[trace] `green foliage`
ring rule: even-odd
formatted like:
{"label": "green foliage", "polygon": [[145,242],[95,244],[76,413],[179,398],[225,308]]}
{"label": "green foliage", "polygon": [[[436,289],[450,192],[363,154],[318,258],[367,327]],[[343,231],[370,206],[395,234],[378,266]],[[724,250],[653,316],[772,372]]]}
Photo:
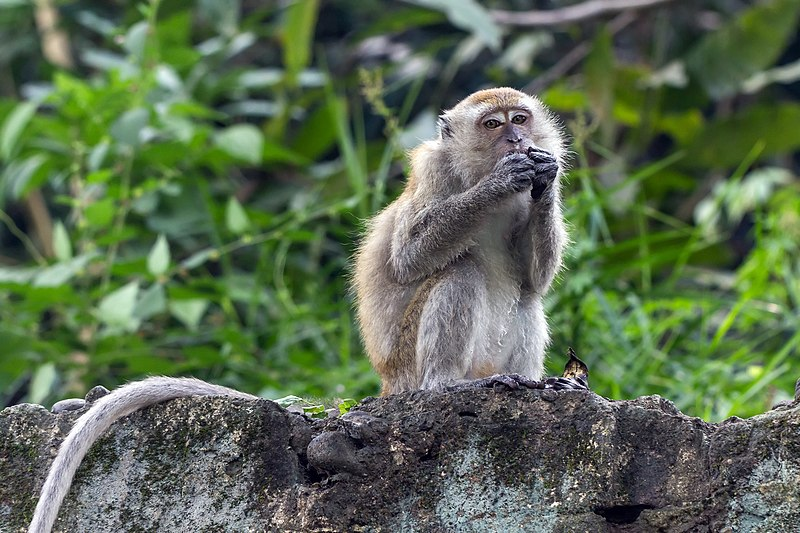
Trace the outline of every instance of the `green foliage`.
{"label": "green foliage", "polygon": [[[378,380],[361,352],[347,289],[348,261],[363,223],[400,189],[404,150],[433,134],[437,112],[484,84],[523,86],[569,54],[578,38],[588,43],[588,56],[540,93],[563,118],[574,139],[574,159],[565,194],[573,242],[567,266],[548,303],[555,353],[572,346],[590,368],[593,389],[614,399],[658,392],[690,413],[709,419],[756,414],[787,395],[800,372],[797,361],[800,338],[800,190],[795,152],[800,144],[795,67],[789,52],[800,5],[796,0],[771,0],[731,13],[719,11],[720,29],[698,33],[697,11],[714,9],[714,1],[639,16],[639,31],[619,34],[592,23],[570,27],[568,32],[504,28],[491,21],[490,9],[502,3],[436,1],[329,3],[310,0],[243,8],[237,0],[205,0],[187,5],[154,1],[142,5],[81,3],[59,12],[79,65],[74,71],[54,67],[43,56],[32,26],[34,3],[8,1],[0,9],[1,61],[9,74],[0,85],[0,337],[0,387],[10,400],[44,402],[151,374],[193,375],[266,396],[360,397],[378,392]],[[323,402],[304,402],[303,411],[325,417]],[[554,374],[564,365],[562,356],[550,357]],[[345,413],[354,401],[332,402]]]}

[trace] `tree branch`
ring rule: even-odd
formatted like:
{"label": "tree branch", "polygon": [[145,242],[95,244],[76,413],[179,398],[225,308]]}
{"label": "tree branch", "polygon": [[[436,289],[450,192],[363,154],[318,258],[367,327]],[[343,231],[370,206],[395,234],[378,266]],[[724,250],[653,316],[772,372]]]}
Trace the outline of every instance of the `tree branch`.
{"label": "tree branch", "polygon": [[647,8],[670,2],[673,0],[589,0],[582,3],[558,9],[543,11],[539,10],[523,11],[490,10],[490,12],[494,21],[501,24],[513,26],[546,26],[563,25],[596,17],[606,13]]}

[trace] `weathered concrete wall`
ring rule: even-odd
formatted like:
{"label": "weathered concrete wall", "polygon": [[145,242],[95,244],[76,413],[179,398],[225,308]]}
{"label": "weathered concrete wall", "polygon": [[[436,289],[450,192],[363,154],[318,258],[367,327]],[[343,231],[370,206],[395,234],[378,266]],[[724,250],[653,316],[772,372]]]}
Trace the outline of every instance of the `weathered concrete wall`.
{"label": "weathered concrete wall", "polygon": [[[447,393],[417,392],[370,400],[342,419],[313,422],[267,402],[202,398],[178,400],[150,408],[120,421],[96,444],[82,466],[57,522],[60,531],[478,531],[771,532],[800,531],[800,407],[794,405],[746,420],[736,419],[715,425],[682,415],[668,402],[657,397],[612,402],[587,392],[477,390]],[[39,406],[22,405],[0,412],[0,531],[17,531],[27,526],[48,466],[75,414],[54,415]]]}

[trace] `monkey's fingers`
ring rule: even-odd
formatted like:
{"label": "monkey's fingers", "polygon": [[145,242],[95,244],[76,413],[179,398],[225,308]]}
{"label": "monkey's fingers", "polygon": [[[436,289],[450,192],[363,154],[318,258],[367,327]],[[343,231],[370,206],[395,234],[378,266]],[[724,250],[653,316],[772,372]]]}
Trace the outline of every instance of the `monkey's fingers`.
{"label": "monkey's fingers", "polygon": [[531,147],[526,151],[526,155],[531,159],[537,162],[552,162],[556,161],[554,155],[547,151],[539,148]]}
{"label": "monkey's fingers", "polygon": [[534,167],[536,174],[537,178],[542,177],[548,181],[552,181],[555,177],[557,173],[559,166],[554,160],[550,162],[537,163]]}

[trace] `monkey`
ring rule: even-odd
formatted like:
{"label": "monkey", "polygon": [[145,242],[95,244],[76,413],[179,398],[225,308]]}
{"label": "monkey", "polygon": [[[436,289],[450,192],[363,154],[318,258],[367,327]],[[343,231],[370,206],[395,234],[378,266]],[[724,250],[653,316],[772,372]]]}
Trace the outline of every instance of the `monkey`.
{"label": "monkey", "polygon": [[[260,399],[252,395],[192,378],[152,377],[140,381],[129,383],[98,399],[92,403],[88,411],[79,417],[63,442],[46,478],[27,533],[50,533],[54,524],[61,505],[69,490],[76,471],[93,443],[117,420],[142,408],[175,398],[191,396],[221,396],[251,400]],[[81,401],[70,400],[66,410],[81,408]],[[54,411],[60,410],[54,405]]]}
{"label": "monkey", "polygon": [[542,375],[549,334],[542,300],[560,269],[567,236],[562,211],[560,183],[565,166],[566,149],[561,124],[539,99],[508,87],[476,91],[439,117],[437,138],[422,143],[410,153],[410,174],[399,197],[368,222],[365,235],[356,253],[352,278],[358,322],[367,354],[381,378],[383,394],[451,386],[470,381],[477,387],[501,383],[511,387],[535,387]]}

